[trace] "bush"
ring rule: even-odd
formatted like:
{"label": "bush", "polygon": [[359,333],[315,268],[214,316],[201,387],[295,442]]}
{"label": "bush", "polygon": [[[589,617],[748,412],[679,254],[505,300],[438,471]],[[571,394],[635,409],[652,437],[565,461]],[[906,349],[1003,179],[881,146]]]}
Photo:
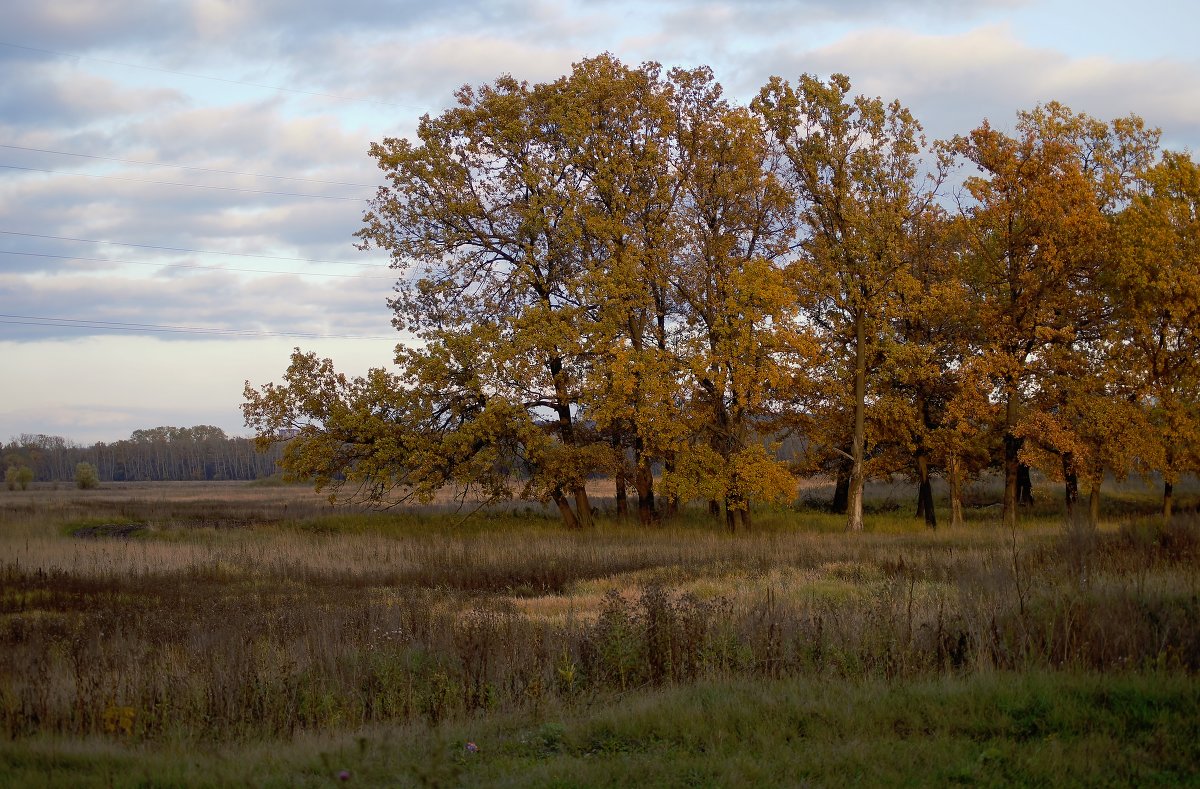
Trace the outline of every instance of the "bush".
{"label": "bush", "polygon": [[6,471],[5,478],[6,485],[8,490],[27,490],[29,484],[33,481],[34,475],[32,469],[26,466],[17,467],[15,466],[9,466]]}
{"label": "bush", "polygon": [[76,486],[80,489],[93,489],[99,487],[99,478],[95,467],[86,462],[82,462],[76,465],[75,474],[75,480]]}

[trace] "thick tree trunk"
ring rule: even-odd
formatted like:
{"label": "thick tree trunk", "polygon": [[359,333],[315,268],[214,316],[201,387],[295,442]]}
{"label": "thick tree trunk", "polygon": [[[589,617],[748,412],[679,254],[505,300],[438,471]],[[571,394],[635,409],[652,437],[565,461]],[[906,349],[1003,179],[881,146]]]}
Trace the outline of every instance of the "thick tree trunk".
{"label": "thick tree trunk", "polygon": [[575,529],[579,528],[579,522],[561,488],[556,488],[551,495],[560,512],[565,526],[570,529]]}
{"label": "thick tree trunk", "polygon": [[936,513],[933,499],[927,452],[920,450],[917,455],[917,463],[919,480],[918,499],[918,517],[923,516],[926,526],[931,529],[936,529]]}
{"label": "thick tree trunk", "polygon": [[854,427],[851,452],[852,458],[846,527],[847,531],[863,531],[863,511],[865,435],[865,398],[866,392],[865,335],[865,319],[861,306],[856,313],[855,323],[856,337],[855,345],[854,416]]}
{"label": "thick tree trunk", "polygon": [[848,505],[850,476],[850,465],[848,461],[846,462],[839,462],[836,473],[834,494],[831,504],[831,510],[837,514],[846,514]]}
{"label": "thick tree trunk", "polygon": [[1065,452],[1062,456],[1065,504],[1068,520],[1073,519],[1075,514],[1075,507],[1078,500],[1078,476],[1072,452]]}
{"label": "thick tree trunk", "polygon": [[1029,466],[1021,462],[1018,466],[1017,496],[1018,498],[1018,504],[1022,506],[1031,506],[1035,503],[1032,491],[1031,472]]}
{"label": "thick tree trunk", "polygon": [[639,523],[644,526],[652,525],[656,521],[653,481],[653,473],[649,463],[639,459],[636,469],[634,482],[638,498],[638,515]]}
{"label": "thick tree trunk", "polygon": [[573,486],[572,491],[575,499],[579,524],[583,528],[591,528],[595,525],[587,492],[584,484]]}
{"label": "thick tree trunk", "polygon": [[749,502],[738,496],[728,496],[725,500],[726,527],[732,533],[736,533],[740,525],[743,530],[749,531],[751,527],[751,518],[749,508]]}

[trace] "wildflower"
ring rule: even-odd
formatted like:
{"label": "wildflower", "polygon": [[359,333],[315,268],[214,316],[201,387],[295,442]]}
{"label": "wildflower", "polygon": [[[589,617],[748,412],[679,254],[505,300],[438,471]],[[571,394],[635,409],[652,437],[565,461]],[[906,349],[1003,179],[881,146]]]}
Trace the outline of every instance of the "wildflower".
{"label": "wildflower", "polygon": [[348,770],[344,769],[338,773],[338,778],[342,781],[348,781],[351,777],[352,773]]}
{"label": "wildflower", "polygon": [[465,746],[466,751],[472,753],[476,753],[479,749],[475,742],[468,741]]}

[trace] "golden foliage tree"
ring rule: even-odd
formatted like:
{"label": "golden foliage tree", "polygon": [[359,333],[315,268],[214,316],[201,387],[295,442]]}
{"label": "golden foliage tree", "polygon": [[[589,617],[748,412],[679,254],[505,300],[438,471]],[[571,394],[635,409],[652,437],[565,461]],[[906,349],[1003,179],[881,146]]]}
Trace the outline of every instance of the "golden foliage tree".
{"label": "golden foliage tree", "polygon": [[826,444],[847,456],[850,463],[847,529],[861,530],[868,444],[867,421],[869,377],[882,363],[885,337],[900,294],[918,287],[908,266],[912,225],[931,203],[941,178],[936,172],[926,184],[918,163],[924,144],[920,125],[901,104],[862,96],[850,98],[851,80],[837,73],[826,83],[811,75],[802,75],[795,86],[773,77],[753,103],[790,164],[790,180],[799,209],[802,235],[801,253],[792,270],[808,320],[821,336],[833,379],[824,388],[826,413],[844,409],[852,421],[841,437]]}

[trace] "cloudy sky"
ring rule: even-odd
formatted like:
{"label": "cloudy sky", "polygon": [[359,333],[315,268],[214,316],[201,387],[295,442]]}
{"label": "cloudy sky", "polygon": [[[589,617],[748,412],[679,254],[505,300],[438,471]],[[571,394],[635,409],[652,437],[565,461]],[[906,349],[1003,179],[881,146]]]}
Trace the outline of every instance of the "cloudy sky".
{"label": "cloudy sky", "polygon": [[0,0],[4,23],[0,28],[0,443],[27,432],[60,435],[81,443],[119,440],[140,427],[211,424],[245,435],[239,409],[243,383],[278,380],[294,345],[332,358],[349,373],[389,363],[396,341],[385,302],[393,284],[384,259],[352,248],[365,203],[379,180],[366,151],[371,141],[410,134],[421,114],[442,111],[460,85],[490,82],[504,72],[533,82],[554,79],[583,57],[610,51],[629,64],[710,65],[730,96],[746,101],[772,75],[847,73],[859,92],[902,100],[936,139],[970,130],[985,118],[1010,128],[1017,111],[1052,99],[1105,119],[1135,112],[1163,130],[1164,147],[1200,151],[1200,56],[1194,43],[1200,12],[1181,0],[752,0],[722,2],[585,0],[159,0]]}

